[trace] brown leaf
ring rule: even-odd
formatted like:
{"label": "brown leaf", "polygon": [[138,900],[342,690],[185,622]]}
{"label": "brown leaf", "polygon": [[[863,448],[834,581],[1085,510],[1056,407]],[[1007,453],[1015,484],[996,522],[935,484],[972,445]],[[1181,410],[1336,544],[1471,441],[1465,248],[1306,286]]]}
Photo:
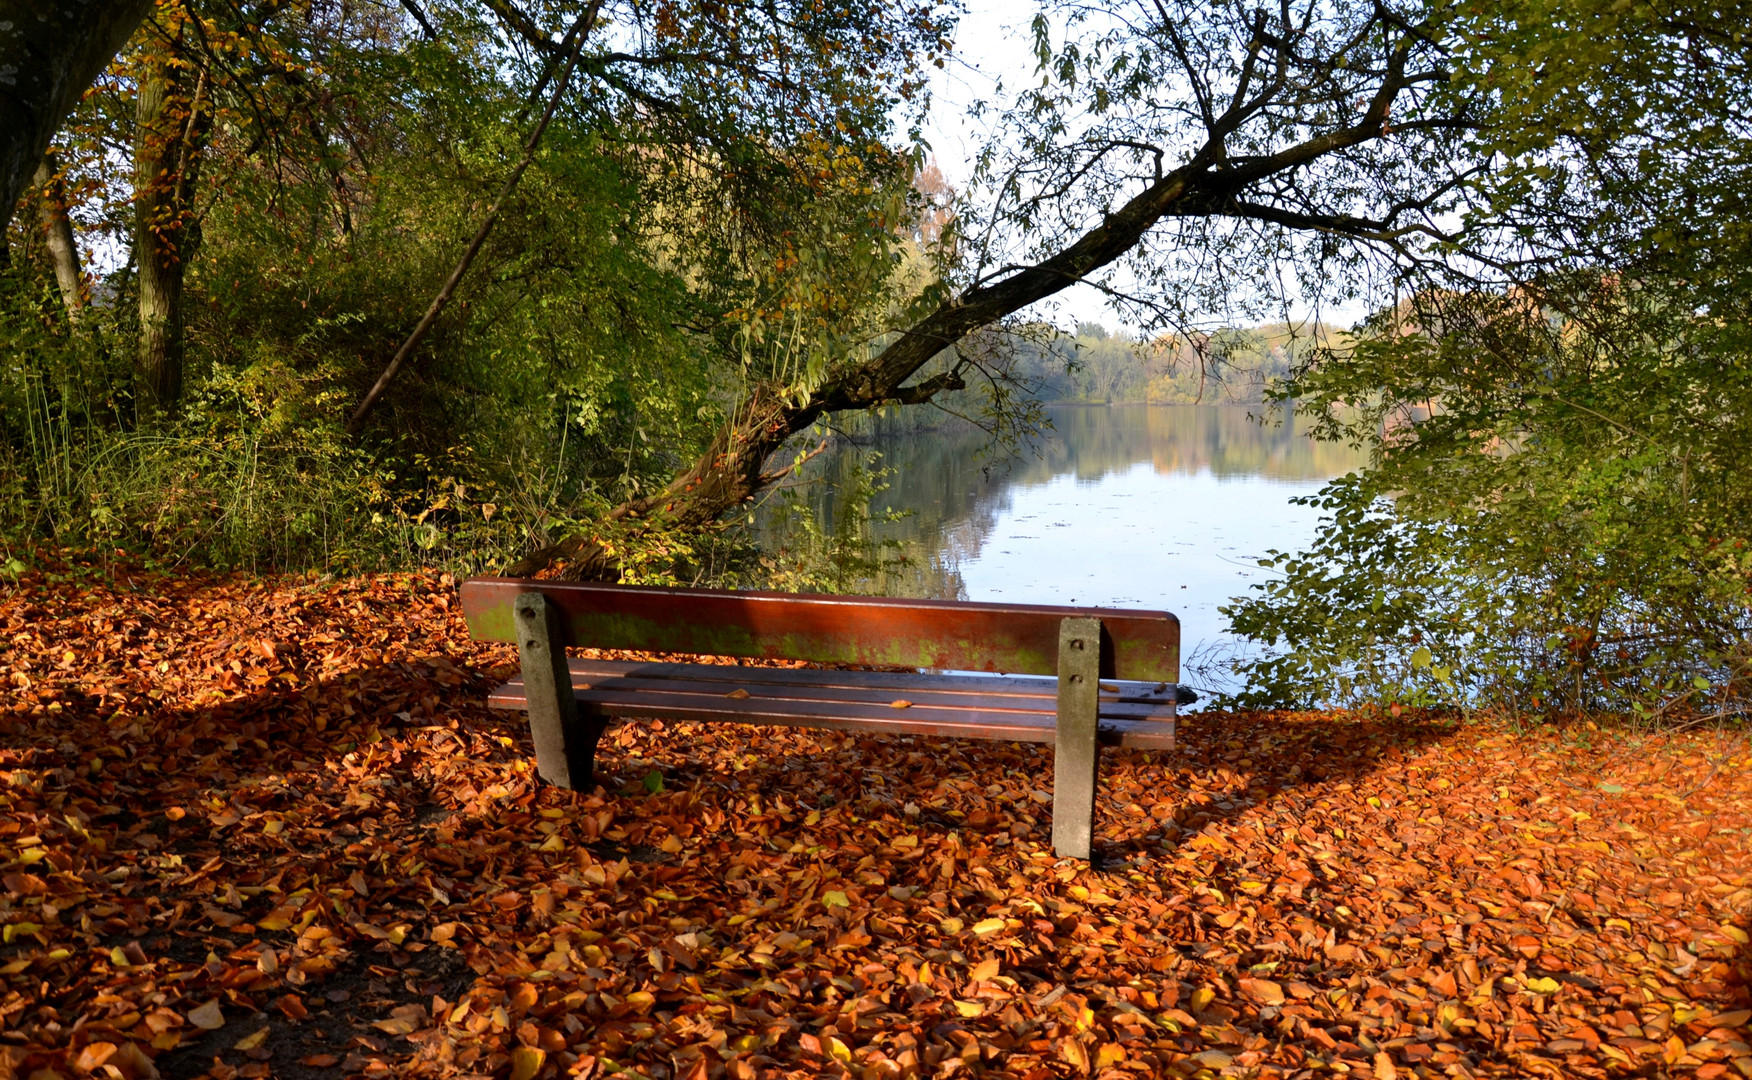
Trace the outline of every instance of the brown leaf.
{"label": "brown leaf", "polygon": [[1269,980],[1252,978],[1241,978],[1238,983],[1241,992],[1251,1000],[1261,1004],[1275,1006],[1285,1003],[1286,996],[1280,984]]}
{"label": "brown leaf", "polygon": [[221,1010],[219,1000],[213,999],[188,1011],[186,1017],[190,1023],[203,1030],[216,1030],[224,1026],[226,1021]]}

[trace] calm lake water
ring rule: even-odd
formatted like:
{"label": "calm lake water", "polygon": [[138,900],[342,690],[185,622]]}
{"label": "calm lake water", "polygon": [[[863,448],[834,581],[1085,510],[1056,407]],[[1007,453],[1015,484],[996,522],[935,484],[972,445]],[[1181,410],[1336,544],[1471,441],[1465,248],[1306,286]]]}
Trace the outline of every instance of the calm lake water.
{"label": "calm lake water", "polygon": [[[1267,574],[1255,563],[1268,549],[1295,550],[1312,538],[1318,512],[1289,501],[1366,462],[1362,454],[1314,441],[1287,425],[1258,423],[1261,406],[1057,406],[1048,410],[1054,427],[1034,450],[1014,459],[993,458],[980,431],[912,433],[872,439],[866,446],[836,449],[811,462],[791,498],[806,501],[825,526],[838,518],[838,501],[861,453],[878,450],[888,488],[873,499],[872,510],[892,509],[906,515],[875,529],[913,564],[885,577],[880,590],[891,594],[975,600],[1165,609],[1182,620],[1183,658],[1212,655],[1232,644],[1217,608]],[[782,531],[783,500],[773,500],[764,512],[760,532],[772,539]]]}

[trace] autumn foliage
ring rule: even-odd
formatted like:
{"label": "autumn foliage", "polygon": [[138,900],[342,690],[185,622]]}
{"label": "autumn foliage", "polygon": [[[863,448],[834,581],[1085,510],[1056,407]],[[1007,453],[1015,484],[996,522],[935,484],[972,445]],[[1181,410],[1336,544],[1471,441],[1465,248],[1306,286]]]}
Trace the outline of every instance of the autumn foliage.
{"label": "autumn foliage", "polygon": [[1185,718],[1180,752],[1107,754],[1095,867],[1053,859],[1047,842],[1050,753],[1034,747],[678,724],[620,728],[601,755],[610,786],[585,795],[538,787],[519,718],[485,710],[484,691],[511,668],[510,649],[469,642],[448,578],[416,575],[347,580],[146,577],[66,566],[0,591],[0,924],[0,1076],[642,1076],[671,1080],[766,1076],[1544,1076],[1751,1076],[1747,747],[1743,735],[1514,731],[1486,722],[1347,714],[1206,714]]}

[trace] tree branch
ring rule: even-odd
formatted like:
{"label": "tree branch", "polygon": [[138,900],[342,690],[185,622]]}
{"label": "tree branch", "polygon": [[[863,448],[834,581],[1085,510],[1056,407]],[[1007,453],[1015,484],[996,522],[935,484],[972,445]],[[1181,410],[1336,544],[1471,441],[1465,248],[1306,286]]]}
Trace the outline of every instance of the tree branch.
{"label": "tree branch", "polygon": [[499,214],[534,158],[542,137],[568,87],[570,76],[577,63],[585,31],[594,21],[602,0],[594,0],[572,28],[579,38],[561,73],[543,115],[526,142],[523,156],[506,180],[465,251],[418,324],[396,353],[348,421],[346,431],[350,434],[355,432],[444,309],[492,230]]}

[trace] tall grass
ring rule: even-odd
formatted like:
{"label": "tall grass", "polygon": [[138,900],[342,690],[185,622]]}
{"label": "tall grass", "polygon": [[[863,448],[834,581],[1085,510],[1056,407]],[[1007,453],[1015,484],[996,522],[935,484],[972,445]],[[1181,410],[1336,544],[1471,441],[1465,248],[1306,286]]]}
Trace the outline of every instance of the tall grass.
{"label": "tall grass", "polygon": [[282,431],[240,411],[228,416],[196,410],[165,424],[143,429],[118,422],[116,413],[82,397],[76,382],[54,384],[25,354],[13,353],[0,370],[0,545],[16,558],[42,547],[81,549],[105,556],[120,552],[171,569],[188,565],[266,573],[317,568],[343,573],[433,564],[464,573],[508,561],[523,539],[514,522],[457,496],[458,483],[448,477],[404,476],[344,443],[333,427],[312,425]]}

